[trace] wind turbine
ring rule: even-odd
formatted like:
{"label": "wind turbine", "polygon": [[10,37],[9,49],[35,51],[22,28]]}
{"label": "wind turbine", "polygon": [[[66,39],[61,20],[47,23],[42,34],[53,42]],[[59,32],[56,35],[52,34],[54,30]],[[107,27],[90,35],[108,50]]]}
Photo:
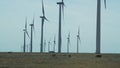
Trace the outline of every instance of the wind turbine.
{"label": "wind turbine", "polygon": [[50,50],[50,41],[48,41],[48,54]]}
{"label": "wind turbine", "polygon": [[56,41],[56,37],[54,35],[54,39],[53,44],[54,42],[53,47],[53,51],[55,52]]}
{"label": "wind turbine", "polygon": [[44,40],[44,53],[46,50],[46,40]]}
{"label": "wind turbine", "polygon": [[79,53],[79,43],[81,43],[80,34],[80,29],[78,27],[78,31],[77,40],[77,53]]}
{"label": "wind turbine", "polygon": [[61,20],[62,16],[62,11],[63,13],[63,18],[64,16],[64,1],[62,0],[61,2],[57,2],[57,3],[59,6],[59,25],[58,38],[58,53],[61,53],[62,40],[61,33],[61,24],[62,20],[61,22],[62,18]]}
{"label": "wind turbine", "polygon": [[[101,0],[97,0],[97,25],[96,29],[97,27],[96,32],[96,54],[100,54],[100,52],[101,48],[100,50],[101,46],[100,48],[101,42]],[[105,7],[106,9],[106,0],[104,0]]]}
{"label": "wind turbine", "polygon": [[28,43],[26,47],[28,48],[26,48],[28,53],[29,51],[29,46]]}
{"label": "wind turbine", "polygon": [[23,29],[24,33],[24,41],[23,52],[26,52],[26,34],[30,39],[27,29],[27,18],[25,18],[25,28]]}
{"label": "wind turbine", "polygon": [[24,46],[23,45],[19,48],[21,48],[21,52],[24,52]]}
{"label": "wind turbine", "polygon": [[69,49],[70,43],[70,31],[67,38],[67,53],[69,53]]}
{"label": "wind turbine", "polygon": [[33,16],[33,21],[31,25],[30,23],[31,28],[31,32],[30,45],[30,52],[34,51],[33,50],[33,31],[35,30],[34,25],[34,18]]}
{"label": "wind turbine", "polygon": [[40,16],[42,24],[41,22],[41,46],[40,51],[42,54],[43,50],[43,31],[44,21],[47,20],[48,21],[46,17],[45,18],[45,13],[43,0],[41,0],[42,2],[42,14],[44,15]]}

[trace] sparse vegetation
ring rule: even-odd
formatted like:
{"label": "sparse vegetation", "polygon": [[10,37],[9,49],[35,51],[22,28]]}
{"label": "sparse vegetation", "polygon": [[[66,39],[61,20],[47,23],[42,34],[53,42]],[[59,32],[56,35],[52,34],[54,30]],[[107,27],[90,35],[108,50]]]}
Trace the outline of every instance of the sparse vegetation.
{"label": "sparse vegetation", "polygon": [[101,54],[97,54],[96,56],[97,58],[101,58],[103,56]]}
{"label": "sparse vegetation", "polygon": [[68,57],[71,58],[71,55],[69,53]]}
{"label": "sparse vegetation", "polygon": [[54,53],[56,54],[44,53],[0,53],[0,68],[120,68],[120,54],[102,54],[102,57],[101,58],[97,58],[95,54],[82,53],[78,54],[71,53],[67,54],[64,53],[60,54]]}

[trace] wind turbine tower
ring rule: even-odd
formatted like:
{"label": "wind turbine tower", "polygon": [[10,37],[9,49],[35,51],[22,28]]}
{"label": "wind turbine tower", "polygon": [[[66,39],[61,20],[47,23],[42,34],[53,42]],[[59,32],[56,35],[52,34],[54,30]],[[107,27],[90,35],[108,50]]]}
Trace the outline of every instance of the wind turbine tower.
{"label": "wind turbine tower", "polygon": [[30,39],[27,29],[27,18],[25,18],[25,29],[23,29],[24,33],[24,42],[23,51],[25,54],[26,50],[26,33],[27,35]]}
{"label": "wind turbine tower", "polygon": [[40,51],[42,54],[43,50],[43,31],[44,33],[43,29],[44,25],[44,21],[47,20],[48,21],[46,17],[45,16],[44,5],[43,0],[42,1],[42,12],[43,16],[40,16],[42,24],[41,22],[41,38]]}
{"label": "wind turbine tower", "polygon": [[30,45],[30,52],[34,51],[33,50],[33,36],[34,24],[34,18],[33,16],[33,21],[31,25],[30,23],[31,28],[31,32]]}
{"label": "wind turbine tower", "polygon": [[46,40],[44,40],[44,52],[46,52]]}
{"label": "wind turbine tower", "polygon": [[[96,36],[96,54],[100,54],[101,53],[100,49],[101,51],[100,47],[101,49],[100,45],[101,47],[101,0],[97,0],[97,23]],[[106,9],[106,0],[104,0],[105,7]]]}
{"label": "wind turbine tower", "polygon": [[54,35],[54,39],[53,44],[54,42],[53,47],[53,51],[55,52],[56,41],[56,37]]}
{"label": "wind turbine tower", "polygon": [[77,53],[79,53],[79,43],[81,43],[80,34],[80,29],[78,27],[78,31],[77,40]]}
{"label": "wind turbine tower", "polygon": [[50,41],[48,41],[48,54],[50,51]]}
{"label": "wind turbine tower", "polygon": [[63,12],[63,17],[64,15],[64,4],[63,0],[61,1],[63,2],[57,2],[57,3],[59,6],[59,25],[58,38],[58,53],[61,53],[62,39],[61,34],[61,24],[62,20],[61,22],[62,18],[62,10]]}

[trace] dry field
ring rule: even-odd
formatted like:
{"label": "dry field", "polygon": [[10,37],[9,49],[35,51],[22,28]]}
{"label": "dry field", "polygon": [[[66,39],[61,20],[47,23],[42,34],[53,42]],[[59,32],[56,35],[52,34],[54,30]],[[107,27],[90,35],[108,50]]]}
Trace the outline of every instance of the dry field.
{"label": "dry field", "polygon": [[95,56],[97,55],[93,54],[87,53],[73,54],[75,53],[68,54],[64,53],[60,54],[56,54],[44,53],[0,53],[0,68],[120,68],[120,54],[102,54],[102,57],[100,58],[96,58]]}

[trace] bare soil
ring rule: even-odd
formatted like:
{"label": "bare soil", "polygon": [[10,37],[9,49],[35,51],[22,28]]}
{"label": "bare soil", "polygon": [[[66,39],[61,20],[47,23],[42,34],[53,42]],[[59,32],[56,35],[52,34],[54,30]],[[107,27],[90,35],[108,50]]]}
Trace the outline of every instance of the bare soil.
{"label": "bare soil", "polygon": [[96,54],[88,53],[79,53],[81,54],[71,53],[70,54],[64,53],[60,54],[54,53],[0,53],[0,68],[120,68],[120,54],[102,54],[102,57],[96,57]]}

